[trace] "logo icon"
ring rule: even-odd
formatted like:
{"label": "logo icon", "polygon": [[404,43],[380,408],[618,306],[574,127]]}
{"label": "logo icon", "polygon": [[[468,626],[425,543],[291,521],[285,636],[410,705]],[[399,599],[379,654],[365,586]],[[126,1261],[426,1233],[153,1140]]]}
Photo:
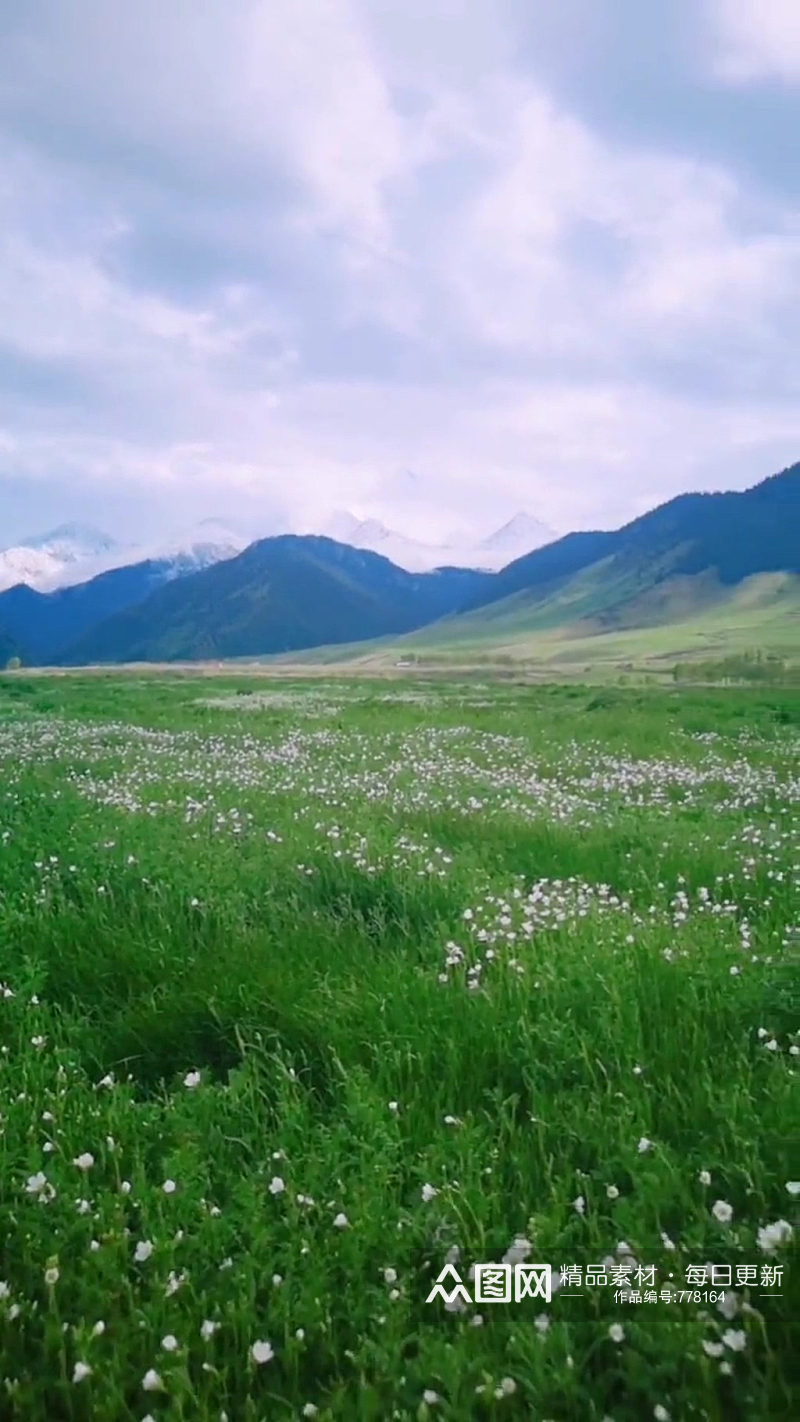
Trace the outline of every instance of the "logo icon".
{"label": "logo icon", "polygon": [[[451,1263],[444,1267],[425,1302],[430,1304],[438,1295],[442,1300],[446,1308],[453,1310],[473,1302],[458,1272]],[[445,1288],[445,1280],[451,1280],[454,1286],[448,1294]]]}
{"label": "logo icon", "polygon": [[[474,1266],[474,1302],[480,1304],[512,1302],[512,1280],[513,1284],[513,1301],[519,1303],[526,1299],[540,1299],[550,1303],[552,1296],[552,1266],[541,1264],[482,1263]],[[456,1268],[451,1264],[446,1264],[426,1300],[430,1304],[439,1296],[449,1311],[458,1311],[473,1301]],[[446,1284],[451,1286],[448,1292]]]}

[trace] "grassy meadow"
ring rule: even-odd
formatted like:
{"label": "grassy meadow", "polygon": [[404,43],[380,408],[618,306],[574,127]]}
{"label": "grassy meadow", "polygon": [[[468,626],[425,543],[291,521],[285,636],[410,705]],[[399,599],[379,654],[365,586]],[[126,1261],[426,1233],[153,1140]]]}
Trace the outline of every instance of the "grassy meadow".
{"label": "grassy meadow", "polygon": [[[797,899],[800,696],[782,689],[661,690],[441,682],[180,677],[164,674],[0,678],[0,1418],[12,1422],[224,1422],[282,1419],[549,1419],[553,1422],[734,1422],[797,1416],[800,1295],[797,1250],[800,930]],[[526,1260],[552,1264],[556,1286],[551,1302],[425,1302],[449,1262],[474,1294],[471,1265]]]}

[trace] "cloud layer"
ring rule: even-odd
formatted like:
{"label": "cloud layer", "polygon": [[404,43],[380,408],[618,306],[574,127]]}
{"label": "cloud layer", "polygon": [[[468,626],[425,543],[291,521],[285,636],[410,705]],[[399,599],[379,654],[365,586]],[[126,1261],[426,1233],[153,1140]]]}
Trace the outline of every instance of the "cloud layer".
{"label": "cloud layer", "polygon": [[681,0],[654,18],[631,0],[618,0],[601,27],[593,0],[572,0],[534,19],[525,0],[474,0],[467,11],[453,0],[205,0],[137,0],[29,0],[0,19],[0,492],[6,542],[41,524],[76,515],[148,535],[157,524],[235,512],[253,531],[309,521],[334,506],[351,506],[429,538],[487,527],[523,507],[559,528],[613,524],[686,487],[741,487],[798,457],[800,231],[794,163],[782,162],[790,119],[797,128],[800,58],[793,1]]}

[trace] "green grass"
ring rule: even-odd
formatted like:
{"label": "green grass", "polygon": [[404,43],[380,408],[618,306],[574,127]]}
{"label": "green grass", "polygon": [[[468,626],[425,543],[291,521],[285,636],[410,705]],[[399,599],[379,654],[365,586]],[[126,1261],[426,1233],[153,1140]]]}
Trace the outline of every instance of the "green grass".
{"label": "green grass", "polygon": [[[0,983],[0,1231],[0,1416],[14,1422],[163,1419],[383,1418],[754,1419],[796,1416],[798,1296],[792,1182],[797,1180],[797,760],[800,698],[786,690],[642,690],[319,679],[308,682],[115,676],[0,679]],[[688,1266],[757,1267],[756,1280],[711,1297],[619,1303],[612,1286],[451,1313],[425,1300],[446,1259],[497,1261],[522,1236],[536,1261],[585,1267],[628,1255],[685,1291]],[[762,1267],[783,1268],[782,1284],[764,1287]],[[259,1365],[251,1348],[268,1340],[274,1356]],[[762,1230],[783,1220],[774,1253]]]}

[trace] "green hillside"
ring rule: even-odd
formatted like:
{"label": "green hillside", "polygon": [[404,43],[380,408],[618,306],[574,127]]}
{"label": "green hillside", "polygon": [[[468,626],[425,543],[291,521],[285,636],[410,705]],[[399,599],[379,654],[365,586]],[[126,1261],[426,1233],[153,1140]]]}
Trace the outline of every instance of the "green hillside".
{"label": "green hillside", "polygon": [[[488,588],[479,590],[472,607],[524,593],[539,607],[552,606],[555,615],[552,625],[572,616],[596,615],[630,624],[636,612],[624,610],[649,590],[669,579],[705,574],[723,586],[731,587],[758,573],[800,572],[800,463],[742,492],[681,495],[613,532],[570,535],[507,565]],[[566,603],[558,602],[559,594],[566,594]]]}
{"label": "green hillside", "polygon": [[586,615],[590,579],[587,574],[581,596],[571,597],[571,589],[539,605],[519,595],[400,638],[341,648],[322,648],[306,654],[302,661],[320,664],[346,663],[386,670],[405,660],[424,667],[505,667],[570,675],[614,676],[627,671],[671,672],[675,664],[715,661],[757,652],[800,667],[800,577],[792,574],[760,574],[728,589],[706,575],[668,580],[625,610],[633,623],[604,626],[601,614]]}
{"label": "green hillside", "polygon": [[800,660],[800,464],[741,493],[682,495],[615,532],[572,535],[515,561],[480,591],[471,608],[390,645],[363,649],[368,660],[386,665],[409,658],[441,666],[495,664],[581,672],[662,669],[679,663],[718,660],[757,652],[791,663]]}

